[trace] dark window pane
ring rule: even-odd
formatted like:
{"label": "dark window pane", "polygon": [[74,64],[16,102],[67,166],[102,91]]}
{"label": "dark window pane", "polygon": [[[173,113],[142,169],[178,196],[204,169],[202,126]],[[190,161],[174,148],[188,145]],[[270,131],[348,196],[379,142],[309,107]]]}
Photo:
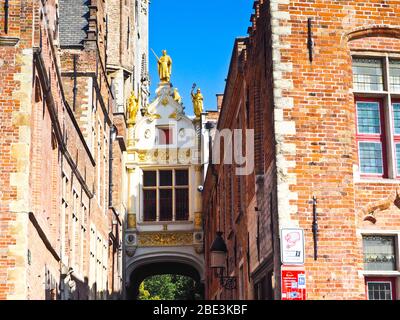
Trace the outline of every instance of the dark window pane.
{"label": "dark window pane", "polygon": [[160,179],[160,186],[172,186],[172,171],[166,171],[162,170],[164,171],[159,171]]}
{"label": "dark window pane", "polygon": [[175,171],[176,179],[175,177],[176,181],[175,184],[178,186],[185,186],[189,184],[188,179],[188,170],[177,170]]}
{"label": "dark window pane", "polygon": [[371,236],[364,236],[363,238],[364,260],[365,270],[382,271],[380,270],[392,271],[396,270],[395,240],[393,236],[384,236],[375,235]]}
{"label": "dark window pane", "polygon": [[391,282],[387,282],[371,281],[372,282],[367,282],[368,294],[368,299],[371,300],[391,300],[393,299],[392,294]]}
{"label": "dark window pane", "polygon": [[382,61],[379,59],[375,59],[353,58],[353,81],[354,89],[358,91],[383,91],[383,74]]}
{"label": "dark window pane", "polygon": [[359,142],[359,149],[360,165],[361,173],[370,174],[383,174],[383,166],[382,147],[382,143],[364,142]]}
{"label": "dark window pane", "polygon": [[143,176],[143,183],[144,187],[152,187],[156,186],[156,171],[144,171]]}
{"label": "dark window pane", "polygon": [[357,102],[357,119],[358,133],[365,134],[381,134],[380,123],[380,108],[378,102]]}
{"label": "dark window pane", "polygon": [[172,192],[171,188],[166,190],[159,190],[160,201],[159,206],[160,204],[160,221],[172,221]]}
{"label": "dark window pane", "polygon": [[180,220],[180,221],[189,219],[189,203],[188,205],[189,200],[188,193],[188,189],[176,189],[175,192],[176,212],[176,220]]}
{"label": "dark window pane", "polygon": [[143,190],[144,200],[144,221],[156,221],[156,190]]}

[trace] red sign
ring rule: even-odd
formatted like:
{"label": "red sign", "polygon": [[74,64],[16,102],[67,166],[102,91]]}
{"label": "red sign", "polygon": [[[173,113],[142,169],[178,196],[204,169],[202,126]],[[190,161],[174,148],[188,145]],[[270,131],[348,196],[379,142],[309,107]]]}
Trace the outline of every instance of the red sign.
{"label": "red sign", "polygon": [[300,267],[296,268],[297,267],[288,267],[282,266],[281,273],[281,296],[282,300],[306,300],[306,279],[305,272],[304,268]]}

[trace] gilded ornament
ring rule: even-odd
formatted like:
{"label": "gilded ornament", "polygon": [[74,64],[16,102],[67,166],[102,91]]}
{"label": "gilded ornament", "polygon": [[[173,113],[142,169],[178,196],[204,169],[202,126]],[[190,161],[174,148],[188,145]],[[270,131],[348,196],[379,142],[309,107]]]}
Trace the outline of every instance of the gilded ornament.
{"label": "gilded ornament", "polygon": [[128,214],[128,220],[127,218],[128,225],[128,229],[135,229],[137,225],[136,216],[136,214]]}
{"label": "gilded ornament", "polygon": [[157,232],[159,233],[151,232],[146,233],[141,233],[138,240],[139,246],[143,247],[166,246],[171,246],[192,245],[193,243],[193,232]]}
{"label": "gilded ornament", "polygon": [[161,102],[163,106],[167,106],[169,102],[168,97],[164,97]]}
{"label": "gilded ornament", "polygon": [[142,162],[146,160],[147,152],[148,151],[142,150],[140,151],[138,151],[137,154],[139,161],[143,161]]}
{"label": "gilded ornament", "polygon": [[161,117],[161,115],[157,114],[153,114],[148,112],[148,110],[146,110],[145,113],[145,117],[147,117],[149,121],[154,121],[156,119],[160,119]]}
{"label": "gilded ornament", "polygon": [[168,117],[171,119],[177,119],[177,114],[178,113],[174,112]]}
{"label": "gilded ornament", "polygon": [[201,229],[202,229],[202,213],[200,212],[196,212],[194,216],[194,228],[198,230]]}
{"label": "gilded ornament", "polygon": [[196,118],[200,118],[203,111],[203,103],[204,99],[200,88],[198,88],[196,94],[193,93],[195,87],[195,83],[192,88],[191,94],[192,98],[194,112],[196,116]]}
{"label": "gilded ornament", "polygon": [[135,124],[138,110],[139,110],[140,98],[136,98],[134,91],[133,92],[132,90],[131,95],[128,100],[127,112],[128,114],[127,116],[128,120],[128,124]]}
{"label": "gilded ornament", "polygon": [[178,88],[174,88],[173,94],[173,98],[178,104],[182,104],[182,99],[178,91]]}
{"label": "gilded ornament", "polygon": [[158,63],[158,70],[160,81],[163,83],[169,83],[170,81],[171,76],[172,72],[172,60],[170,56],[168,55],[166,50],[162,50],[162,55],[163,56],[159,57],[153,52],[157,59]]}

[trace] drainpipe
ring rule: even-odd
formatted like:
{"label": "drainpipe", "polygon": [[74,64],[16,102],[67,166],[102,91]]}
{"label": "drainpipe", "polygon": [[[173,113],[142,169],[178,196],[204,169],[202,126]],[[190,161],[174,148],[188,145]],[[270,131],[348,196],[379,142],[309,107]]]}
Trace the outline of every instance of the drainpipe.
{"label": "drainpipe", "polygon": [[9,16],[9,0],[5,0],[4,9],[5,18],[4,25],[4,30],[7,35],[8,32],[8,28],[9,30],[8,26]]}
{"label": "drainpipe", "polygon": [[113,198],[112,196],[113,190],[113,142],[115,141],[117,133],[117,129],[113,124],[110,129],[110,135],[109,154],[109,207],[113,207]]}
{"label": "drainpipe", "polygon": [[77,91],[78,91],[77,86],[77,56],[75,53],[73,56],[73,67],[74,77],[73,94],[73,110],[75,113],[76,109],[76,105]]}
{"label": "drainpipe", "polygon": [[211,170],[214,177],[218,176],[217,175],[215,168],[212,162],[213,161],[212,152],[212,145],[211,128],[212,130],[215,126],[215,124],[211,122],[207,122],[205,125],[206,130],[208,130],[209,136],[209,157],[208,162],[209,160],[209,166],[211,166]]}

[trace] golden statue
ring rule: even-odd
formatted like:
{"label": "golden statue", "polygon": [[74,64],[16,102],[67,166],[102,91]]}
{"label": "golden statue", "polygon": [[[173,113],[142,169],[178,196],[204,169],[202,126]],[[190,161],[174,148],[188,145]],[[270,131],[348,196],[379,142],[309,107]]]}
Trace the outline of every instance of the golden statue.
{"label": "golden statue", "polygon": [[193,91],[195,87],[195,85],[194,85],[191,92],[192,99],[194,112],[197,118],[200,118],[203,111],[203,101],[204,99],[200,88],[198,88],[196,94],[193,93]]}
{"label": "golden statue", "polygon": [[128,117],[128,123],[133,124],[136,122],[136,118],[138,110],[139,110],[140,98],[136,98],[134,91],[132,91],[131,95],[128,100],[128,105],[127,109]]}
{"label": "golden statue", "polygon": [[163,50],[162,53],[163,54],[160,58],[153,52],[155,55],[158,61],[158,69],[159,77],[162,83],[169,83],[170,81],[172,70],[172,60],[170,56],[168,55],[166,50]]}
{"label": "golden statue", "polygon": [[174,88],[173,94],[173,98],[177,103],[182,104],[182,99],[179,93],[177,88]]}

